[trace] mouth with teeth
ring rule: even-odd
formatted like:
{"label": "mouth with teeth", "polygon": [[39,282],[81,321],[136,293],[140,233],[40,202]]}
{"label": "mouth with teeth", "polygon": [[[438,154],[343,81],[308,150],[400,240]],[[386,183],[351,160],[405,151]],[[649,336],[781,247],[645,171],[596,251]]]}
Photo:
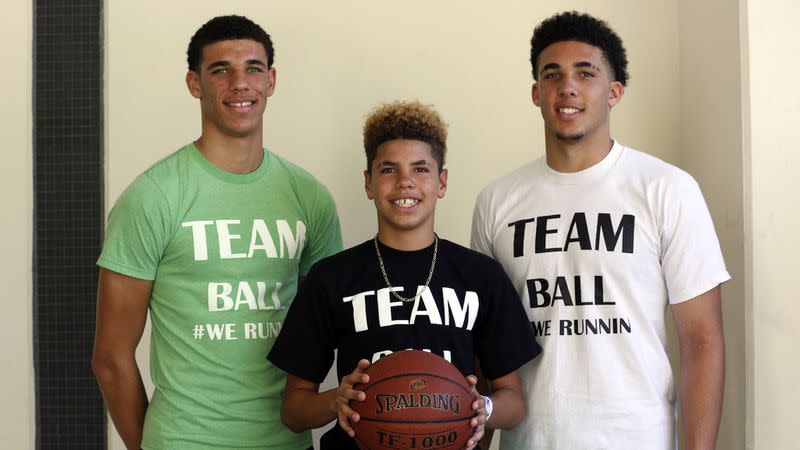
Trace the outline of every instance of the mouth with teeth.
{"label": "mouth with teeth", "polygon": [[393,204],[403,208],[407,208],[412,207],[419,203],[419,199],[407,198],[403,198],[401,199],[397,199],[392,201]]}
{"label": "mouth with teeth", "polygon": [[225,102],[225,105],[228,106],[236,108],[244,108],[252,106],[255,102],[250,100],[246,101],[233,101]]}
{"label": "mouth with teeth", "polygon": [[558,112],[566,116],[572,116],[577,114],[582,111],[581,110],[581,109],[574,107],[560,107],[559,109],[558,107]]}

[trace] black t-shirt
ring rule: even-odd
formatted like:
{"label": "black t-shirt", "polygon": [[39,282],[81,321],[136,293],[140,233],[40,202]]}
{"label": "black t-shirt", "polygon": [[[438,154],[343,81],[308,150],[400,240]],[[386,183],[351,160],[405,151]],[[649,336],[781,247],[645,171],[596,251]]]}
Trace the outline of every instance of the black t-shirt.
{"label": "black t-shirt", "polygon": [[[449,360],[465,375],[475,374],[475,356],[479,359],[484,377],[491,380],[508,374],[538,355],[541,350],[534,337],[527,315],[513,286],[499,263],[484,255],[443,239],[439,239],[437,261],[429,286],[415,302],[403,302],[391,294],[381,273],[373,241],[369,241],[317,262],[309,272],[289,310],[281,331],[268,356],[272,363],[291,374],[316,383],[322,383],[334,360],[334,352],[338,349],[337,380],[352,372],[360,359],[376,360],[381,356],[405,349],[428,350]],[[387,275],[399,295],[412,298],[423,286],[430,270],[434,246],[417,251],[401,251],[379,244]]]}

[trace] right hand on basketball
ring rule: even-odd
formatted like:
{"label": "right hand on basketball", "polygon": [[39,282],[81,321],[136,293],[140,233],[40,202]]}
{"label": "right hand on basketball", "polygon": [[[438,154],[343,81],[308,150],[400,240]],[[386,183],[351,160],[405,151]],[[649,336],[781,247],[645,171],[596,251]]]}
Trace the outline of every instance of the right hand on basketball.
{"label": "right hand on basketball", "polygon": [[353,372],[343,378],[337,390],[335,401],[335,406],[338,417],[339,426],[351,437],[355,437],[355,432],[351,427],[349,422],[358,422],[360,415],[350,408],[350,401],[364,401],[367,395],[362,391],[353,388],[356,384],[369,382],[369,376],[363,372],[370,366],[370,361],[363,359],[358,362],[357,366]]}

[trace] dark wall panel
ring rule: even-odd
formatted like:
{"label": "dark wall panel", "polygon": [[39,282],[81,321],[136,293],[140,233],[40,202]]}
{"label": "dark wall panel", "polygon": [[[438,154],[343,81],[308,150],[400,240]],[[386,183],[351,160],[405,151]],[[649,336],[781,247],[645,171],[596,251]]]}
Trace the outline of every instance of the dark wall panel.
{"label": "dark wall panel", "polygon": [[105,416],[102,400],[90,366],[93,339],[97,272],[95,262],[101,248],[103,228],[102,67],[102,2],[83,0],[34,0],[34,247],[34,350],[36,381],[36,442],[39,449],[106,449]]}

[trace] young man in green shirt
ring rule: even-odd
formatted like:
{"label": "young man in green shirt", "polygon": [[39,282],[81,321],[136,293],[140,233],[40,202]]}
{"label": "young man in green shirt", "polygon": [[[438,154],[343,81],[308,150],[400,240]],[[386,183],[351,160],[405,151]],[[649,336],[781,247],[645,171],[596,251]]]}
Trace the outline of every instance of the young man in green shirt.
{"label": "young man in green shirt", "polygon": [[[106,241],[98,263],[100,268],[95,346],[93,366],[114,424],[128,449],[309,449],[310,433],[295,434],[282,425],[278,414],[286,374],[264,359],[278,332],[300,281],[315,261],[341,250],[341,235],[335,205],[328,191],[309,174],[263,147],[263,112],[276,84],[273,45],[267,32],[244,16],[225,16],[212,19],[198,30],[189,44],[186,83],[191,95],[201,101],[202,133],[199,138],[150,167],[125,190],[110,213]],[[156,391],[148,402],[134,352],[142,335],[148,310],[152,320],[151,375]]]}

